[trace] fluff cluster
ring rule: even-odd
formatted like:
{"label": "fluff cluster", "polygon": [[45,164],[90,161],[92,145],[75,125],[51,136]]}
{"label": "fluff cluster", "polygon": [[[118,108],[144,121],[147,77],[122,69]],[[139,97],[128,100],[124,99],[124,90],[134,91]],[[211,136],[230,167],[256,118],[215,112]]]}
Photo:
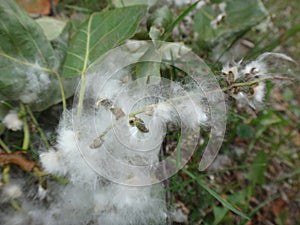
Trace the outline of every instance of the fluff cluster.
{"label": "fluff cluster", "polygon": [[15,131],[22,130],[23,124],[23,122],[19,117],[18,113],[14,110],[10,110],[8,114],[3,118],[3,124],[9,129]]}
{"label": "fluff cluster", "polygon": [[[181,129],[181,144],[186,144],[185,148],[180,145],[182,157],[181,164],[187,161],[189,157],[188,151],[194,151],[189,145],[192,141],[191,135],[199,133],[199,129],[210,123],[209,111],[203,90],[194,83],[193,79],[187,80],[184,84],[152,76],[137,79],[133,79],[132,68],[128,67],[119,70],[115,63],[121,57],[120,64],[131,57],[141,57],[144,53],[139,54],[137,50],[133,49],[134,53],[130,53],[128,57],[124,57],[124,53],[108,56],[107,61],[102,61],[101,68],[86,76],[84,100],[81,104],[76,95],[73,108],[63,114],[57,132],[58,133],[56,146],[40,153],[40,159],[44,171],[59,177],[63,176],[67,178],[68,184],[60,185],[53,181],[48,181],[47,189],[41,183],[30,196],[24,195],[20,196],[18,201],[22,210],[11,216],[12,212],[2,211],[1,217],[4,225],[18,224],[47,225],[85,225],[89,224],[108,225],[114,224],[119,225],[160,225],[165,224],[168,213],[166,209],[164,191],[160,181],[170,176],[176,172],[176,153],[166,164],[164,169],[159,158],[160,149],[168,128],[168,124],[172,124],[176,130]],[[177,46],[166,46],[165,50],[173,50],[172,54],[162,54],[168,61],[171,57],[187,53]],[[25,183],[21,186],[28,188]]]}
{"label": "fluff cluster", "polygon": [[[18,212],[8,208],[0,214],[1,220],[1,224],[8,225],[23,225],[27,224],[36,225],[77,225],[96,224],[103,225],[120,224],[118,225],[137,224],[145,225],[152,224],[164,224],[166,218],[166,214],[163,189],[160,184],[150,186],[140,187],[128,186],[111,182],[101,176],[92,169],[85,160],[78,149],[77,141],[78,135],[72,128],[72,117],[69,111],[62,119],[58,131],[58,142],[56,146],[48,151],[41,153],[40,158],[45,171],[58,176],[64,175],[69,181],[67,185],[59,185],[57,182],[49,181],[47,189],[39,185],[37,189],[21,183],[8,185],[2,188],[2,201],[9,202],[12,198],[19,203],[22,210]],[[35,193],[29,196],[24,195],[22,189],[33,188]],[[86,151],[90,150],[87,145]],[[92,150],[96,153],[98,150]],[[94,158],[97,154],[93,154]]]}
{"label": "fluff cluster", "polygon": [[[222,75],[227,84],[230,89],[228,94],[236,100],[238,108],[239,107],[251,106],[254,110],[260,108],[263,104],[264,99],[266,91],[266,81],[271,80],[275,81],[285,79],[281,76],[289,73],[288,69],[284,69],[287,63],[294,63],[293,59],[283,54],[277,53],[265,53],[260,55],[256,60],[252,61],[247,64],[243,64],[241,61],[232,66],[227,65],[223,67],[222,71]],[[277,68],[281,66],[281,70]]]}
{"label": "fluff cluster", "polygon": [[25,86],[21,93],[20,94],[20,100],[25,103],[29,103],[38,102],[40,101],[38,96],[49,88],[51,81],[48,74],[44,73],[42,70],[38,69],[32,69],[32,71],[28,71],[28,73],[26,77],[26,81]]}

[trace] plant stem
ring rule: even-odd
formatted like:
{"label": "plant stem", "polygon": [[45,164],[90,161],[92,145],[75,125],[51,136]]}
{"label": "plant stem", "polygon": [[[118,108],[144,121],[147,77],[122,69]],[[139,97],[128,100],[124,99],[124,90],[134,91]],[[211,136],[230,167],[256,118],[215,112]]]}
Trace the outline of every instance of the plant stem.
{"label": "plant stem", "polygon": [[81,81],[80,90],[78,104],[77,116],[78,118],[80,117],[83,105],[83,102],[85,90],[85,75],[83,72],[81,76]]}
{"label": "plant stem", "polygon": [[24,134],[22,148],[23,151],[27,151],[29,146],[30,139],[30,135],[28,123],[26,116],[26,112],[24,104],[21,102],[20,101],[20,106],[22,113],[24,113],[22,120],[23,120],[23,130]]}
{"label": "plant stem", "polygon": [[67,107],[66,106],[66,101],[64,88],[63,84],[62,79],[59,73],[55,72],[57,71],[49,70],[47,69],[48,72],[54,74],[57,78],[60,88],[62,100],[63,110],[65,111]]}
{"label": "plant stem", "polygon": [[10,104],[7,102],[3,100],[1,100],[0,103],[10,108],[10,109],[14,109],[14,107]]}
{"label": "plant stem", "polygon": [[5,184],[9,183],[10,178],[9,173],[10,169],[10,165],[5,165],[4,169],[3,170],[3,176],[2,180],[3,178],[3,183]]}
{"label": "plant stem", "polygon": [[87,39],[86,46],[86,50],[85,54],[83,67],[81,73],[81,82],[79,99],[78,106],[77,117],[80,117],[83,105],[83,101],[85,92],[85,86],[86,82],[85,78],[87,69],[88,67],[89,57],[90,39],[91,23],[93,15],[94,14],[92,14],[88,22]]}
{"label": "plant stem", "polygon": [[32,121],[36,127],[39,132],[42,139],[47,149],[51,146],[50,145],[43,131],[43,130],[39,125],[29,106],[27,104],[26,106],[26,110],[27,112],[30,116]]}
{"label": "plant stem", "polygon": [[0,139],[0,145],[6,153],[11,153],[11,151],[8,147],[3,141],[4,140]]}

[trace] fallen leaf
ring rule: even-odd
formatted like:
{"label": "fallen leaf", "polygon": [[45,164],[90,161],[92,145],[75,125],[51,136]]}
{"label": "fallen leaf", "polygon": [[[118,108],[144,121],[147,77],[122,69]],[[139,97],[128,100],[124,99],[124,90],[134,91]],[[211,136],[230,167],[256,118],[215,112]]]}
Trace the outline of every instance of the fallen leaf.
{"label": "fallen leaf", "polygon": [[[31,15],[33,16],[44,15],[49,15],[51,11],[51,7],[50,0],[17,0],[17,3],[26,11]],[[60,1],[58,0],[54,0],[55,5]]]}
{"label": "fallen leaf", "polygon": [[14,164],[19,166],[24,170],[27,172],[31,172],[35,166],[36,168],[37,166],[36,162],[26,159],[25,155],[23,152],[17,151],[18,152],[8,153],[0,153],[0,166],[3,166],[9,164]]}
{"label": "fallen leaf", "polygon": [[273,214],[276,215],[280,214],[286,210],[287,203],[281,198],[279,199],[274,202],[273,203],[271,207]]}

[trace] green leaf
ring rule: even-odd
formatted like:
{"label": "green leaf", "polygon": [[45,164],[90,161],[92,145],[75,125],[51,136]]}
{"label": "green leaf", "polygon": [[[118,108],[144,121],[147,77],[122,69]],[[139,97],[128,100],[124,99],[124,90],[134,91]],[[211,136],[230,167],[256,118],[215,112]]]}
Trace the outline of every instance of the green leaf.
{"label": "green leaf", "polygon": [[1,60],[1,69],[5,68],[9,66],[2,62],[9,58],[6,56],[14,57],[15,61],[19,61],[25,66],[32,65],[39,64],[35,67],[48,67],[52,68],[55,64],[55,59],[53,54],[53,50],[51,46],[43,32],[40,26],[35,23],[14,1],[8,0],[1,0],[0,5],[0,35],[0,45],[1,49],[0,51],[0,55],[3,60]]}
{"label": "green leaf", "polygon": [[41,27],[22,10],[14,1],[8,0],[1,0],[0,3],[0,98],[10,101],[21,101],[25,103],[31,104],[33,110],[42,110],[61,100],[60,87],[57,78],[57,74],[54,70],[59,64],[55,55],[53,48],[45,35]]}
{"label": "green leaf", "polygon": [[223,207],[213,206],[213,211],[215,219],[214,220],[213,225],[216,225],[220,223],[226,215],[227,214],[229,210],[228,209]]}
{"label": "green leaf", "polygon": [[133,35],[139,23],[146,13],[146,6],[142,5],[138,5],[136,6],[126,7],[98,13],[92,14],[82,25],[75,37],[71,40],[65,63],[63,69],[63,76],[67,78],[78,76],[85,73],[98,58],[111,49],[118,46]]}

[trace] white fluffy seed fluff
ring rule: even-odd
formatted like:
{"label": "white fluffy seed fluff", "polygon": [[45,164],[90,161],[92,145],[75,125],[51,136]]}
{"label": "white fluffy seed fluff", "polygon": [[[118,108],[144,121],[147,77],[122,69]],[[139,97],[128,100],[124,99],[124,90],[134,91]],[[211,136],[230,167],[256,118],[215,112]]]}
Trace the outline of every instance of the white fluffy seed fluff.
{"label": "white fluffy seed fluff", "polygon": [[51,82],[48,74],[46,74],[40,70],[35,70],[26,72],[28,73],[27,77],[27,83],[25,87],[20,96],[20,100],[24,103],[28,103],[39,102],[38,98],[39,94],[48,89],[49,86]]}
{"label": "white fluffy seed fluff", "polygon": [[15,131],[22,130],[23,125],[23,121],[19,118],[18,113],[14,110],[10,110],[8,114],[4,117],[3,121],[2,121],[5,126],[9,129]]}
{"label": "white fluffy seed fluff", "polygon": [[228,79],[228,75],[230,71],[234,75],[234,79],[229,83],[235,82],[239,77],[244,82],[249,82],[258,81],[247,90],[241,88],[237,93],[232,92],[231,96],[236,99],[237,105],[239,107],[243,107],[247,105],[253,108],[253,109],[257,109],[261,107],[265,96],[266,90],[266,84],[264,79],[269,79],[275,82],[279,80],[285,80],[283,79],[272,79],[273,75],[277,76],[281,76],[280,71],[282,70],[290,75],[291,71],[284,68],[290,68],[288,67],[295,64],[294,60],[285,54],[268,52],[261,55],[255,60],[243,65],[241,61],[233,67],[229,67],[228,64],[223,67],[222,71],[223,75],[225,75],[224,79]]}
{"label": "white fluffy seed fluff", "polygon": [[2,189],[1,198],[1,202],[5,202],[10,200],[12,199],[16,199],[22,196],[23,194],[20,184],[10,183],[5,185],[4,186]]}
{"label": "white fluffy seed fluff", "polygon": [[[120,225],[165,225],[167,213],[163,186],[159,181],[164,174],[159,174],[160,170],[159,152],[166,133],[168,122],[182,127],[183,131],[190,130],[198,130],[208,124],[207,105],[207,99],[193,79],[186,81],[184,84],[151,77],[149,83],[147,78],[134,80],[132,78],[131,69],[127,69],[123,59],[119,61],[123,67],[119,71],[114,62],[116,57],[120,57],[118,52],[118,56],[110,55],[107,64],[102,61],[98,71],[86,76],[86,85],[83,106],[78,118],[78,106],[75,101],[73,108],[64,112],[57,130],[57,143],[55,147],[40,153],[41,162],[45,171],[57,176],[65,176],[69,184],[61,185],[50,180],[47,190],[40,187],[37,191],[38,198],[34,201],[42,200],[46,201],[51,200],[47,206],[40,204],[38,208],[31,199],[26,199],[26,203],[22,204],[22,209],[27,212],[24,221],[40,225],[84,225],[88,224],[107,225],[115,224]],[[187,49],[180,45],[176,46],[168,45],[165,50],[173,49],[178,56],[185,54]],[[96,103],[103,99],[110,103],[105,106]],[[116,114],[116,109],[120,110]]]}
{"label": "white fluffy seed fluff", "polygon": [[49,173],[56,174],[65,175],[65,171],[66,173],[62,159],[61,153],[51,148],[51,149],[48,150],[48,152],[44,152],[40,154],[40,160],[43,166],[45,171]]}

